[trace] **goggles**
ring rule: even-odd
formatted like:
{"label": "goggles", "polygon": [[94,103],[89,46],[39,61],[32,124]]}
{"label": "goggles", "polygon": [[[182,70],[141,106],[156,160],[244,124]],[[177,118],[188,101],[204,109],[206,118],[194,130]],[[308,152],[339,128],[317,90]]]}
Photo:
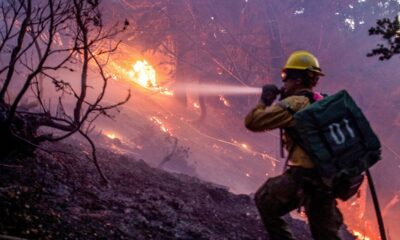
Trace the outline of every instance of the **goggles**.
{"label": "goggles", "polygon": [[281,76],[282,82],[285,82],[289,80],[290,79],[295,79],[299,78],[304,79],[308,79],[311,77],[313,80],[318,81],[319,79],[319,77],[314,75],[314,77],[312,77],[312,73],[303,71],[293,70],[289,69],[285,69],[281,71]]}

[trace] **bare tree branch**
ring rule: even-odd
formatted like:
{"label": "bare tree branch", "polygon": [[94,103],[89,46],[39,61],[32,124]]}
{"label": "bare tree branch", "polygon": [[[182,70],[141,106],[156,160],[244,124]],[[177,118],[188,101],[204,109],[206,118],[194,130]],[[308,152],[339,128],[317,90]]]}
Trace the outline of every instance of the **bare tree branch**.
{"label": "bare tree branch", "polygon": [[25,8],[26,14],[24,19],[22,23],[21,24],[21,28],[19,32],[17,43],[15,47],[13,49],[10,58],[7,75],[4,81],[4,83],[1,89],[0,94],[0,103],[4,103],[4,97],[14,74],[15,65],[18,59],[17,58],[19,52],[20,52],[27,29],[28,28],[31,15],[31,0],[27,0],[27,5]]}
{"label": "bare tree branch", "polygon": [[[5,21],[4,29],[0,29],[0,53],[8,58],[8,63],[0,69],[0,77],[5,76],[0,92],[0,114],[6,117],[6,126],[4,121],[0,121],[2,137],[9,137],[21,143],[36,148],[41,141],[59,141],[77,133],[83,136],[89,143],[92,149],[91,157],[103,181],[107,181],[98,164],[96,154],[96,147],[88,135],[93,127],[94,122],[101,116],[112,117],[111,110],[119,111],[118,107],[126,103],[130,97],[130,91],[121,102],[104,105],[102,101],[106,95],[109,79],[103,69],[108,61],[110,54],[114,53],[121,42],[113,41],[114,37],[126,28],[119,28],[117,24],[106,28],[102,23],[100,7],[87,1],[44,0],[37,2],[30,0],[7,0],[0,3],[0,10]],[[76,79],[79,83],[79,87],[57,75],[66,70],[72,72],[79,71],[80,75]],[[21,85],[17,92],[16,96],[6,100],[10,92],[9,87],[11,83]],[[55,91],[47,96],[49,100],[44,100],[43,83],[54,87]],[[92,87],[88,83],[93,74],[94,79],[100,77],[102,84],[98,87]],[[93,100],[89,99],[87,92],[88,88],[92,88],[98,92]],[[65,98],[72,99],[72,106],[64,106]],[[23,105],[25,99],[31,99],[34,96],[35,102]],[[52,106],[52,100],[57,97],[56,106]],[[23,107],[22,106],[39,106],[40,109]],[[100,61],[105,54],[107,55],[105,63]],[[38,128],[42,128],[42,134],[37,136]],[[50,134],[48,128],[59,131]],[[16,45],[10,51],[6,50],[12,45]],[[0,149],[0,155],[5,153]]]}
{"label": "bare tree branch", "polygon": [[107,179],[103,173],[98,163],[96,152],[96,148],[95,145],[90,137],[87,137],[89,136],[82,131],[80,129],[79,132],[89,143],[91,147],[92,151],[92,156],[91,156],[97,170],[102,180],[102,184],[106,185],[108,184],[108,180]]}

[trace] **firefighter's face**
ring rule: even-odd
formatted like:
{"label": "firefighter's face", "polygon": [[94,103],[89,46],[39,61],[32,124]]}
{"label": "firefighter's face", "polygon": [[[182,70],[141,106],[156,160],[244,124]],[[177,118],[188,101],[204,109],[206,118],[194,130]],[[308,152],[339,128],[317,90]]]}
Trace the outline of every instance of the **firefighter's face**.
{"label": "firefighter's face", "polygon": [[301,88],[301,79],[297,77],[293,77],[289,75],[284,72],[282,72],[281,77],[282,77],[283,85],[284,95],[289,96],[293,94],[300,88]]}

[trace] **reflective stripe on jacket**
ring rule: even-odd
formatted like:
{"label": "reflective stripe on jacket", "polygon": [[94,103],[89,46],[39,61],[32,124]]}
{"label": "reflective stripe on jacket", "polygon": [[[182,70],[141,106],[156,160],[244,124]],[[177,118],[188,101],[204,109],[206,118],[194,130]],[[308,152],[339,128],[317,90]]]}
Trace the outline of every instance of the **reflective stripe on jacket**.
{"label": "reflective stripe on jacket", "polygon": [[[294,126],[294,121],[293,114],[284,108],[283,105],[289,106],[294,112],[296,112],[310,104],[308,97],[302,96],[290,96],[281,101],[281,103],[274,104],[268,107],[262,103],[257,104],[257,106],[249,112],[245,119],[245,124],[246,128],[252,131],[258,132],[270,130],[278,128],[286,128]],[[284,138],[285,146],[289,154],[289,160],[288,164],[291,166],[296,166],[306,168],[313,168],[314,166],[308,154],[297,144],[293,145],[293,141],[285,131]]]}

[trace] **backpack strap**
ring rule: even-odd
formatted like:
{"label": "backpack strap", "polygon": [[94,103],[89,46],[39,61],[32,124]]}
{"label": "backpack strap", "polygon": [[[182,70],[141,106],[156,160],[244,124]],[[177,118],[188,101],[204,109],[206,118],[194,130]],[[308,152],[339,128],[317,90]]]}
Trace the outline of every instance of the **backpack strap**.
{"label": "backpack strap", "polygon": [[[293,144],[291,148],[289,149],[288,150],[288,154],[284,168],[285,171],[289,159],[296,145],[300,146],[301,148],[305,150],[303,146],[302,142],[297,132],[294,128],[295,127],[286,127],[288,128],[284,128],[284,129],[292,139],[293,140]],[[309,91],[302,91],[298,93],[297,92],[296,96],[303,96],[308,98],[310,103],[311,104],[315,102],[316,101],[314,98],[314,93]],[[276,104],[293,115],[296,113],[287,102],[281,101],[280,101]],[[282,133],[281,136],[281,149],[283,149],[283,144]]]}
{"label": "backpack strap", "polygon": [[276,104],[279,106],[290,113],[290,114],[294,115],[295,113],[295,111],[291,108],[289,104],[283,101],[281,101]]}
{"label": "backpack strap", "polygon": [[302,91],[296,94],[296,96],[303,96],[308,98],[310,103],[311,104],[315,102],[316,100],[314,98],[314,92],[312,92],[304,90],[305,91]]}
{"label": "backpack strap", "polygon": [[[316,100],[314,98],[314,93],[309,91],[305,91],[305,90],[296,94],[295,96],[303,96],[308,98],[310,103],[311,104],[315,102]],[[288,103],[283,101],[280,101],[276,104],[279,106],[290,113],[290,114],[294,115],[296,112],[292,109]]]}

